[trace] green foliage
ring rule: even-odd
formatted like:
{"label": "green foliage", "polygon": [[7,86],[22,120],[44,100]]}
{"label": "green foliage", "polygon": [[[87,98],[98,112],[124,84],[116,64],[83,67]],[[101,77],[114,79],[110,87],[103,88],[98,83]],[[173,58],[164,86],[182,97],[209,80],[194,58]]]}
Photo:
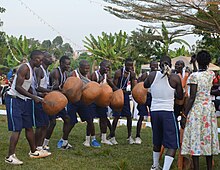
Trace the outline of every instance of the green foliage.
{"label": "green foliage", "polygon": [[[73,50],[69,43],[67,43],[63,44],[62,38],[58,36],[52,41],[53,43],[49,40],[44,40],[41,44],[39,41],[32,38],[26,38],[26,36],[21,36],[17,38],[18,37],[10,36],[6,35],[4,32],[0,32],[0,65],[4,65],[7,68],[13,68],[19,65],[22,60],[24,59],[28,59],[31,52],[34,50],[39,49],[37,50],[47,51],[54,55],[57,60],[63,55],[67,55],[71,58],[72,58]],[[50,66],[50,70],[51,69],[58,64],[55,63]],[[8,43],[11,49],[11,52],[8,47],[6,41],[8,41]]]}
{"label": "green foliage", "polygon": [[150,62],[151,58],[149,57],[154,56],[161,56],[161,44],[159,41],[155,41],[155,40],[156,39],[152,38],[155,34],[155,30],[149,29],[147,31],[147,29],[143,27],[143,29],[136,29],[136,30],[131,32],[131,36],[129,38],[131,53],[131,58],[133,58],[136,62],[136,70],[139,75],[141,64],[145,64]]}
{"label": "green foliage", "polygon": [[126,32],[120,31],[119,33],[109,34],[102,32],[102,35],[96,38],[91,34],[90,33],[90,37],[85,37],[86,40],[83,40],[85,48],[93,55],[92,58],[97,61],[99,62],[104,59],[111,61],[113,70],[114,69],[118,69],[117,68],[122,65],[123,61],[129,56],[130,52],[129,48],[129,43],[128,41]]}
{"label": "green foliage", "polygon": [[191,55],[189,51],[184,47],[186,46],[181,46],[183,47],[174,50],[170,50],[169,52],[169,56],[172,58],[178,57],[181,56],[190,56]]}
{"label": "green foliage", "polygon": [[202,49],[208,50],[212,57],[212,62],[217,64],[217,60],[220,56],[220,45],[219,47],[220,41],[220,35],[205,33],[204,34],[202,39],[197,41],[197,44],[196,51],[198,51]]}

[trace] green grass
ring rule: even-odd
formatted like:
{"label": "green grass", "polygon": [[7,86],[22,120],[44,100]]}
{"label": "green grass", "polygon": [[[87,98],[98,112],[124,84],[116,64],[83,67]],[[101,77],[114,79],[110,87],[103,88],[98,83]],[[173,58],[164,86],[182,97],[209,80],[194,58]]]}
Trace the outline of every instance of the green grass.
{"label": "green grass", "polygon": [[[46,158],[38,159],[33,159],[29,158],[28,154],[29,150],[29,146],[26,139],[24,135],[24,131],[23,130],[17,146],[16,153],[17,157],[25,163],[21,166],[15,166],[9,165],[4,162],[4,158],[7,154],[10,133],[7,129],[7,120],[5,116],[0,116],[0,170],[11,169],[43,170],[46,169],[61,170],[65,169],[68,170],[72,169],[93,170],[106,170],[110,169],[117,170],[134,170],[150,169],[152,162],[152,139],[151,128],[143,128],[141,134],[143,142],[141,145],[129,145],[126,140],[127,135],[127,131],[125,126],[121,126],[117,128],[116,135],[119,145],[111,146],[107,146],[105,145],[100,148],[87,148],[82,145],[85,137],[85,123],[79,123],[75,126],[70,135],[69,140],[70,144],[74,145],[74,149],[70,150],[58,150],[55,145],[62,135],[61,131],[62,127],[62,122],[57,120],[57,125],[54,132],[50,142],[50,146],[52,155]],[[214,170],[220,169],[220,159],[219,155],[214,157],[215,163]],[[205,169],[205,159],[201,156],[201,170]],[[172,166],[172,170],[177,170],[177,157]],[[134,135],[137,128],[133,127],[133,133]],[[98,127],[96,123],[96,129],[98,133],[99,131]],[[97,135],[97,139],[100,141],[99,135]],[[163,162],[161,159],[161,166]]]}

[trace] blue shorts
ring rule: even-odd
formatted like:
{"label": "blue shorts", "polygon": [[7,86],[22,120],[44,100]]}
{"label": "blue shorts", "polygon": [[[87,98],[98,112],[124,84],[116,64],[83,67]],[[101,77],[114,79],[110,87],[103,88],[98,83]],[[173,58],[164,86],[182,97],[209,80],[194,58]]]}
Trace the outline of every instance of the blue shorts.
{"label": "blue shorts", "polygon": [[113,111],[113,115],[114,117],[119,116],[124,117],[131,116],[130,101],[129,94],[125,93],[124,94],[124,105],[122,111],[123,112],[117,112]]}
{"label": "blue shorts", "polygon": [[35,125],[38,129],[38,127],[48,126],[49,124],[49,118],[47,114],[43,111],[42,103],[34,103],[34,112],[35,118],[34,123],[35,121]]}
{"label": "blue shorts", "polygon": [[6,105],[7,116],[8,122],[8,130],[11,131],[15,132],[19,132],[23,129],[21,128],[32,128],[33,124],[34,111],[33,107],[34,103],[33,100],[26,100],[26,101],[16,97],[16,98],[13,97],[9,95],[6,95],[5,101]]}
{"label": "blue shorts", "polygon": [[55,119],[60,118],[64,119],[67,115],[67,111],[65,107],[64,109],[59,112],[58,114],[52,115],[48,115],[49,120],[51,120]]}
{"label": "blue shorts", "polygon": [[86,105],[81,101],[77,101],[79,102],[73,103],[69,102],[67,105],[67,114],[69,115],[71,124],[76,124],[78,122],[76,113],[78,113],[79,117],[80,117],[82,122],[89,120],[93,118],[93,112],[92,114],[93,110],[92,105]]}
{"label": "blue shorts", "polygon": [[151,119],[153,135],[153,144],[156,146],[160,146],[162,145],[166,148],[171,149],[178,149],[180,145],[179,136],[179,131],[175,117],[174,113],[171,111],[152,111],[151,114]]}
{"label": "blue shorts", "polygon": [[93,118],[107,118],[107,116],[108,108],[106,107],[102,107],[98,106],[94,103],[92,104],[91,105],[92,110]]}
{"label": "blue shorts", "polygon": [[148,92],[146,100],[146,103],[142,105],[138,104],[137,106],[137,110],[139,111],[138,115],[143,116],[148,116],[149,112],[148,113],[147,107],[147,105],[150,110],[150,108],[152,99],[151,95],[152,94]]}
{"label": "blue shorts", "polygon": [[148,116],[148,113],[147,106],[143,104],[141,105],[139,104],[137,105],[138,115],[143,116]]}

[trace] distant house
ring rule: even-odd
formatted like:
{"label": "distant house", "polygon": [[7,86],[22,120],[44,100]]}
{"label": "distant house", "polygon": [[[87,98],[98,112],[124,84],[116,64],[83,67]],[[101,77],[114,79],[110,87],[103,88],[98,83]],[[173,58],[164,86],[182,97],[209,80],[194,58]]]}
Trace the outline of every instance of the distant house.
{"label": "distant house", "polygon": [[[173,58],[172,61],[172,69],[174,69],[176,61],[180,60],[184,61],[185,65],[186,66],[190,67],[192,70],[192,64],[190,64],[191,57],[179,56],[180,57]],[[145,65],[141,65],[141,73],[145,72],[149,72],[150,70],[150,65],[148,64],[143,64]],[[214,64],[210,63],[209,66],[209,70],[211,70],[215,71],[220,70],[220,67]]]}

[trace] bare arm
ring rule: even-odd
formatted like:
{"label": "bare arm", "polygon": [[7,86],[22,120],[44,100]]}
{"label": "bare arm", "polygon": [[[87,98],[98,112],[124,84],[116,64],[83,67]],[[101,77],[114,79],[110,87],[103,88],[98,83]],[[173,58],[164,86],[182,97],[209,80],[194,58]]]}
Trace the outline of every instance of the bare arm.
{"label": "bare arm", "polygon": [[59,83],[60,76],[58,70],[57,69],[53,70],[53,71],[50,75],[50,79],[52,86],[52,90],[60,90]]}
{"label": "bare arm", "polygon": [[91,76],[91,80],[99,83],[97,80],[97,77],[94,71]]}
{"label": "bare arm", "polygon": [[141,76],[141,77],[138,78],[138,82],[144,82],[148,76],[148,74],[147,73],[143,73]]}
{"label": "bare arm", "polygon": [[176,88],[175,86],[176,92],[175,96],[176,98],[177,99],[182,100],[183,98],[183,91],[182,84],[181,80],[179,76],[174,74],[173,76],[175,76],[174,79],[174,80],[176,83]]}
{"label": "bare arm", "polygon": [[196,97],[197,87],[197,85],[195,84],[191,84],[190,87],[190,95],[187,106],[186,105],[185,113],[183,113],[180,124],[183,129],[185,128],[186,120],[186,118],[188,114],[192,107]]}
{"label": "bare arm", "polygon": [[112,83],[113,86],[113,90],[115,90],[113,91],[118,90],[117,83],[118,85],[118,80],[121,74],[121,71],[119,70],[118,69],[115,73],[113,80],[113,85]]}
{"label": "bare arm", "polygon": [[25,90],[22,86],[24,82],[24,81],[28,75],[28,73],[30,77],[30,71],[27,65],[25,64],[23,65],[18,69],[17,73],[17,77],[16,81],[15,90],[19,92],[19,93],[23,95],[31,98],[37,102],[41,101],[40,100],[38,97],[32,94],[28,91]]}
{"label": "bare arm", "polygon": [[131,91],[136,84],[135,79],[136,81],[136,76],[135,72],[132,71],[130,74],[131,74]]}
{"label": "bare arm", "polygon": [[156,71],[152,71],[154,72],[151,72],[147,78],[146,80],[145,78],[144,84],[145,89],[146,88],[150,88],[150,87],[153,82],[156,75]]}

